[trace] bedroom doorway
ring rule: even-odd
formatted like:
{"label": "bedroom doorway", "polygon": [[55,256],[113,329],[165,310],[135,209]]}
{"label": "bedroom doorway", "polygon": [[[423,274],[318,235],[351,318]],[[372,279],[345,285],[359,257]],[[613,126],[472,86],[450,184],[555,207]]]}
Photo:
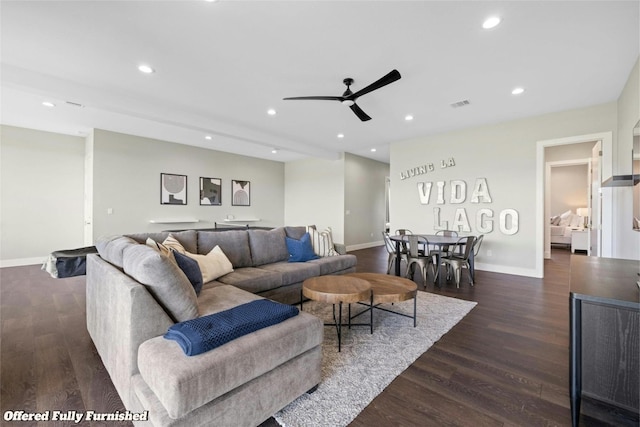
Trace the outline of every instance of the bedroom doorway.
{"label": "bedroom doorway", "polygon": [[[592,244],[589,229],[590,213],[592,209],[591,202],[591,179],[592,163],[591,158],[576,159],[553,161],[546,162],[545,183],[545,215],[553,220],[548,223],[550,239],[545,243],[545,259],[551,258],[551,248],[569,250],[573,253],[585,253],[591,255]],[[556,158],[566,156],[567,151],[564,146],[546,148],[545,153],[545,158]],[[581,150],[585,153],[590,152],[596,143],[584,143],[584,146],[573,146],[569,156],[576,155]]]}
{"label": "bedroom doorway", "polygon": [[[536,149],[536,164],[537,168],[536,177],[536,249],[537,253],[535,267],[539,277],[544,277],[544,259],[548,253],[550,257],[550,231],[549,222],[551,213],[545,208],[548,207],[546,185],[548,181],[546,177],[546,162],[555,160],[545,156],[546,148],[566,145],[568,149],[576,144],[591,143],[591,148],[600,141],[601,147],[597,152],[597,171],[598,177],[594,179],[597,189],[594,192],[594,186],[589,186],[594,196],[590,199],[593,207],[592,211],[599,213],[598,217],[590,216],[591,233],[589,233],[592,239],[596,230],[597,252],[591,254],[597,256],[610,256],[610,247],[607,243],[610,238],[612,227],[612,215],[608,206],[611,201],[606,197],[607,195],[599,185],[602,181],[602,176],[610,176],[612,170],[606,166],[612,164],[613,132],[602,132],[591,134],[538,141]],[[582,154],[573,158],[591,158],[592,152]]]}

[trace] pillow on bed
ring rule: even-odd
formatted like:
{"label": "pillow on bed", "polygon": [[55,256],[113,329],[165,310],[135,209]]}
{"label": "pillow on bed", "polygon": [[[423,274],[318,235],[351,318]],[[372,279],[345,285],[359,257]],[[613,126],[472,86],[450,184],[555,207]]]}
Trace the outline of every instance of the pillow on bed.
{"label": "pillow on bed", "polygon": [[584,223],[584,220],[582,216],[576,215],[572,215],[570,220],[569,227],[573,228],[577,228],[581,227]]}
{"label": "pillow on bed", "polygon": [[572,212],[569,210],[560,215],[560,220],[558,224],[560,226],[568,226],[571,220]]}
{"label": "pillow on bed", "polygon": [[558,225],[560,221],[560,216],[558,215],[551,217],[550,221],[550,225]]}

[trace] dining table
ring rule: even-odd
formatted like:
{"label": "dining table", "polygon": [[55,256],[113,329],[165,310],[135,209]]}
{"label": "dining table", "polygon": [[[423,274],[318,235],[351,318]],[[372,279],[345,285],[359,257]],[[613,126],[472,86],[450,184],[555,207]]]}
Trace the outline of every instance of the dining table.
{"label": "dining table", "polygon": [[[447,236],[439,234],[418,234],[414,233],[414,235],[421,237],[427,240],[428,244],[438,247],[438,259],[441,259],[443,250],[444,247],[453,246],[460,246],[462,251],[465,244],[467,236]],[[401,257],[403,243],[408,243],[408,239],[407,235],[394,235],[389,237],[395,243],[396,259],[400,261]],[[472,250],[469,257],[469,268],[472,279],[475,280],[474,259],[474,254]],[[395,262],[395,275],[400,277],[400,262]],[[443,281],[442,274],[438,274],[438,280],[437,285],[441,288]],[[425,248],[425,252],[428,253],[429,248]],[[439,264],[436,268],[440,268]]]}

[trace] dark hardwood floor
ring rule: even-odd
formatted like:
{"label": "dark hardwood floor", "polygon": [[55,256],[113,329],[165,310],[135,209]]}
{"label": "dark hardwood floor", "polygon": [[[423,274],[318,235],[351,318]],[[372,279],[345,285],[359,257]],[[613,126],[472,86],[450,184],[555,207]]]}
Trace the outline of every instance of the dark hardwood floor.
{"label": "dark hardwood floor", "polygon": [[[451,282],[441,289],[428,282],[426,291],[478,302],[477,306],[458,324],[390,384],[353,422],[352,426],[432,426],[450,425],[473,426],[507,426],[570,425],[568,386],[568,271],[570,251],[553,250],[552,259],[545,261],[545,279],[539,279],[477,271],[476,286],[470,287],[464,275],[459,290]],[[52,279],[37,266],[0,268],[0,353],[1,411],[14,410],[42,411],[46,410],[111,412],[124,409],[86,331],[84,277]],[[583,403],[581,426],[638,426],[638,418],[588,401]],[[383,246],[351,252],[358,257],[358,272],[386,272],[387,255]],[[68,426],[74,423],[47,422],[41,426]],[[2,425],[38,425],[29,422],[6,423]],[[85,426],[110,425],[106,423],[85,422]],[[263,426],[278,425],[271,418]],[[425,289],[418,278],[419,289]]]}

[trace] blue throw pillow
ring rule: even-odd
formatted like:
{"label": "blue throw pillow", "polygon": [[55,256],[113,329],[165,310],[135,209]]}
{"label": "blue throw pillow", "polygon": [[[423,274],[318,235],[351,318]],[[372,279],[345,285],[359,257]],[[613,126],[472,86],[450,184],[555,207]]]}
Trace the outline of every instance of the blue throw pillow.
{"label": "blue throw pillow", "polygon": [[292,238],[286,237],[287,248],[290,254],[289,258],[289,262],[303,262],[314,259],[318,258],[313,249],[311,242],[309,233],[305,233],[300,240],[297,240]]}
{"label": "blue throw pillow", "polygon": [[185,255],[175,250],[172,250],[173,255],[179,268],[182,270],[189,280],[195,291],[198,296],[203,286],[203,277],[199,266],[196,260]]}

